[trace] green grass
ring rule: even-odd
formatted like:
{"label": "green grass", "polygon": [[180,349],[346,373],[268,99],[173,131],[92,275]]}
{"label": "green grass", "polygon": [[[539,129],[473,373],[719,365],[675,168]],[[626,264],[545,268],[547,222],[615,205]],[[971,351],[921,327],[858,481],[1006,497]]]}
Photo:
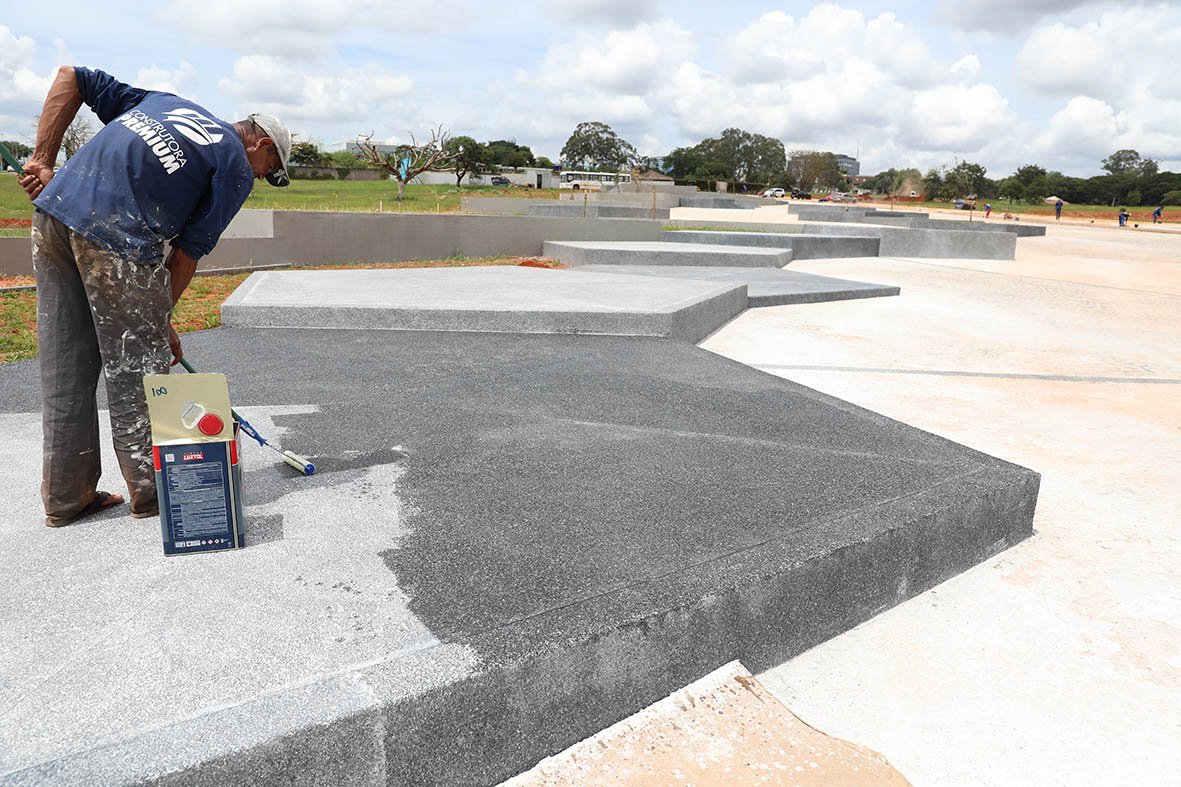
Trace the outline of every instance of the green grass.
{"label": "green grass", "polygon": [[0,173],[0,219],[30,219],[33,209],[27,195],[19,186],[15,173],[9,170]]}
{"label": "green grass", "polygon": [[[486,196],[527,197],[537,199],[558,199],[558,190],[541,190],[510,187],[464,186],[457,190],[454,186],[408,185],[405,201],[396,201],[397,183],[393,180],[365,181],[334,181],[294,180],[287,188],[275,188],[258,181],[245,204],[245,208],[284,210],[368,211],[403,212],[458,212],[461,196]],[[0,218],[28,219],[32,212],[32,207],[12,172],[0,173]]]}
{"label": "green grass", "polygon": [[0,292],[0,363],[33,358],[37,356],[36,322],[36,293],[31,291]]}
{"label": "green grass", "polygon": [[522,188],[502,188],[486,186],[464,186],[460,188],[444,185],[408,185],[404,201],[396,201],[397,185],[395,180],[373,181],[326,181],[294,180],[289,187],[278,189],[261,184],[257,185],[245,204],[246,208],[285,210],[366,211],[403,212],[457,212],[460,208],[460,196],[492,196],[544,198],[557,199],[557,192]]}

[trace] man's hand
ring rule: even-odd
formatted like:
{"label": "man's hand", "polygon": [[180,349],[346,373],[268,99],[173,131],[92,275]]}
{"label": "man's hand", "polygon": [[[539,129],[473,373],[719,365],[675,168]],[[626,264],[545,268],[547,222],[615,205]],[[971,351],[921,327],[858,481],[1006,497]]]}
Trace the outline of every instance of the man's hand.
{"label": "man's hand", "polygon": [[178,364],[183,357],[183,353],[179,337],[170,321],[169,326],[169,344],[173,357],[170,365],[174,366]]}
{"label": "man's hand", "polygon": [[24,167],[26,174],[19,177],[18,181],[20,185],[28,194],[30,201],[35,200],[54,175],[53,167],[40,161],[30,160]]}

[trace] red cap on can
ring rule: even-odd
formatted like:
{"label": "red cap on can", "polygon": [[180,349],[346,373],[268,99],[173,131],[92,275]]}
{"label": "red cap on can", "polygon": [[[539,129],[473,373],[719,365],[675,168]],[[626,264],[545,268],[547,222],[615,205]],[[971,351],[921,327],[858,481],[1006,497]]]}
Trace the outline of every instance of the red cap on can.
{"label": "red cap on can", "polygon": [[211,413],[207,413],[200,418],[197,425],[199,431],[206,436],[214,436],[218,435],[223,431],[224,423],[220,417]]}

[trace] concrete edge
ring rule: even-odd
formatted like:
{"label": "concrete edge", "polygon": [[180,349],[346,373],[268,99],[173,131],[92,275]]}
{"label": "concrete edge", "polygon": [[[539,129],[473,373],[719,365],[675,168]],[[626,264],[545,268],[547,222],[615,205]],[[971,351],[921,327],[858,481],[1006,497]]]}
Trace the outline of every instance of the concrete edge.
{"label": "concrete edge", "polygon": [[872,288],[837,290],[823,292],[749,296],[748,303],[749,308],[760,308],[784,305],[794,305],[895,296],[900,295],[901,289],[896,286],[878,286]]}
{"label": "concrete edge", "polygon": [[[5,775],[7,785],[154,782],[205,785],[255,781],[260,773],[299,773],[301,784],[332,785],[355,781],[418,784],[496,783],[625,718],[735,659],[759,673],[916,595],[1030,537],[1040,475],[997,459],[930,489],[814,526],[808,533],[774,539],[669,577],[650,579],[552,615],[563,617],[539,639],[531,620],[471,637],[475,651],[508,653],[500,664],[444,685],[390,695],[389,664],[368,665],[318,683],[269,696]],[[276,718],[293,720],[283,734],[241,739],[225,736],[224,730],[257,730]],[[870,537],[851,542],[847,523],[854,520],[876,524]],[[843,581],[851,563],[867,581],[853,585]],[[319,707],[336,711],[329,719],[311,720]],[[428,659],[437,648],[459,647],[443,644],[421,652]]]}

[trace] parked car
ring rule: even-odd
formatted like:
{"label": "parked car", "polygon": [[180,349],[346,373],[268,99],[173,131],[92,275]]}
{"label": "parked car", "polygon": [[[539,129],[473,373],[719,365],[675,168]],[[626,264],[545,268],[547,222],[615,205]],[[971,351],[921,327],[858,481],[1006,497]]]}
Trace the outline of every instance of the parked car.
{"label": "parked car", "polygon": [[956,209],[971,210],[975,208],[976,202],[974,199],[955,199],[952,204]]}
{"label": "parked car", "polygon": [[791,193],[791,199],[799,199],[808,200],[812,199],[812,195],[808,192],[796,189],[793,189]]}
{"label": "parked car", "polygon": [[508,178],[501,176],[493,176],[490,180],[491,185],[496,186],[509,186],[513,184]]}
{"label": "parked car", "polygon": [[781,198],[785,196],[785,190],[781,188],[768,188],[762,194],[762,196],[768,198]]}

